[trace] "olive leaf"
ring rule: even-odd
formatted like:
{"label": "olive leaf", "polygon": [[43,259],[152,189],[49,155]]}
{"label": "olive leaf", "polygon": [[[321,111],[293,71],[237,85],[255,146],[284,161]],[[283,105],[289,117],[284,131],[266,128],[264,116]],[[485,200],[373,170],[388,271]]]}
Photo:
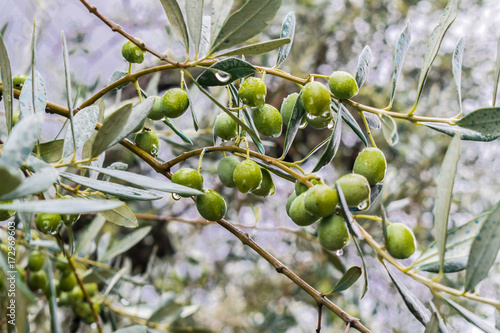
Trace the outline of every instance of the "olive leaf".
{"label": "olive leaf", "polygon": [[281,38],[278,39],[257,43],[227,51],[213,56],[216,57],[231,56],[240,55],[257,55],[267,53],[291,42],[290,38]]}
{"label": "olive leaf", "polygon": [[426,325],[426,328],[424,333],[448,333],[449,331],[446,326],[443,319],[442,318],[433,302],[430,302],[432,313],[431,317],[429,321]]}
{"label": "olive leaf", "polygon": [[[215,63],[209,67],[215,71],[206,70],[200,74],[196,80],[196,82],[202,86],[222,86],[227,85],[239,79],[247,76],[256,72],[256,68],[251,64],[243,60],[236,58],[228,58]],[[217,70],[221,71],[225,74],[218,74]],[[226,78],[228,74],[230,77]]]}
{"label": "olive leaf", "polygon": [[95,239],[107,220],[101,215],[99,214],[94,217],[94,218],[88,225],[79,235],[79,241],[74,253],[78,254],[83,256],[82,250],[90,244]]}
{"label": "olive leaf", "polygon": [[[108,81],[106,85],[108,86],[117,81],[128,75],[128,72],[120,70],[115,70],[112,74]],[[111,90],[110,93],[113,92],[115,92],[123,88],[129,84],[131,82],[127,82]]]}
{"label": "olive leaf", "polygon": [[131,326],[119,329],[113,332],[114,333],[148,333],[147,326],[141,325],[134,325],[132,326]]}
{"label": "olive leaf", "polygon": [[225,22],[233,4],[234,0],[212,0],[211,7],[211,29],[210,33],[212,45],[219,33],[224,23]]}
{"label": "olive leaf", "polygon": [[372,57],[372,53],[371,49],[367,44],[363,49],[358,58],[358,62],[355,73],[355,80],[357,84],[358,88],[361,88],[366,80],[370,70],[371,63]]}
{"label": "olive leaf", "polygon": [[285,136],[284,146],[283,150],[282,157],[286,156],[300,127],[303,118],[306,112],[302,102],[301,95],[302,97],[302,91],[301,91],[294,105],[291,117],[289,122]]}
{"label": "olive leaf", "polygon": [[[90,137],[94,131],[96,125],[98,121],[99,109],[97,106],[93,105],[80,110],[73,118],[73,127],[69,127],[66,132],[62,154],[62,159],[72,154],[74,151],[79,149]],[[73,128],[76,130],[73,136]],[[76,144],[76,147],[73,145]]]}
{"label": "olive leaf", "polygon": [[48,289],[46,294],[47,296],[49,308],[51,329],[51,332],[58,333],[62,332],[60,325],[60,320],[58,320],[57,315],[58,310],[56,289],[55,282],[54,273],[51,261],[49,260],[45,260],[44,270],[46,274],[48,282]]}
{"label": "olive leaf", "polygon": [[380,129],[382,126],[380,118],[376,115],[368,112],[363,111],[362,113],[369,127],[373,129]]}
{"label": "olive leaf", "polygon": [[442,124],[426,122],[422,122],[421,124],[440,132],[450,136],[453,136],[458,133],[462,140],[476,141],[485,142],[490,142],[497,139],[500,135],[500,134],[495,135],[485,134],[478,131],[474,129],[461,127],[459,126],[454,126],[446,124]]}
{"label": "olive leaf", "polygon": [[445,296],[441,296],[442,299],[451,306],[465,319],[470,323],[474,325],[482,330],[487,333],[497,333],[499,332],[496,328],[492,326],[477,315],[458,304]]}
{"label": "olive leaf", "polygon": [[382,114],[381,118],[383,134],[386,141],[390,146],[393,146],[397,144],[399,140],[399,136],[396,123],[394,119],[388,115]]}
{"label": "olive leaf", "polygon": [[43,192],[50,188],[53,184],[57,182],[57,178],[58,174],[54,168],[49,165],[49,167],[41,169],[40,171],[35,173],[31,176],[24,179],[20,185],[16,187],[16,189],[3,196],[0,196],[0,201],[10,200],[25,197],[34,194]]}
{"label": "olive leaf", "polygon": [[347,271],[342,277],[335,285],[331,291],[326,294],[330,294],[344,291],[345,290],[352,286],[359,278],[361,276],[362,272],[361,268],[357,266],[352,266],[354,267],[350,267]]}
{"label": "olive leaf", "polygon": [[29,212],[36,213],[43,212],[48,213],[71,214],[84,214],[117,208],[122,203],[109,200],[90,200],[77,198],[72,200],[45,200],[33,201],[15,202],[8,204],[0,204],[0,209],[5,210],[15,210],[19,212]]}
{"label": "olive leaf", "polygon": [[290,38],[290,43],[280,47],[277,58],[275,67],[278,68],[286,59],[291,49],[292,44],[294,39],[296,20],[294,12],[289,12],[283,21],[280,33],[280,38]]}
{"label": "olive leaf", "polygon": [[342,115],[343,120],[344,120],[349,127],[350,127],[366,146],[368,145],[368,142],[361,128],[352,115],[343,104],[339,104],[337,100],[336,99],[332,99],[332,107],[337,114],[340,107],[343,110]]}
{"label": "olive leaf", "polygon": [[118,207],[111,210],[104,211],[100,213],[107,221],[117,225],[122,226],[128,228],[135,228],[139,226],[138,221],[135,215],[129,207],[124,203]]}
{"label": "olive leaf", "polygon": [[342,133],[342,119],[341,114],[344,112],[341,108],[338,115],[329,140],[324,152],[323,153],[318,162],[314,168],[312,172],[317,172],[323,167],[331,162],[335,156],[337,152],[340,145]]}
{"label": "olive leaf", "polygon": [[[39,149],[41,159],[49,163],[58,162],[62,157],[63,149],[65,141],[64,139],[59,139],[51,141],[46,142],[38,144],[38,151]],[[37,153],[37,149],[36,146],[33,150],[34,153]]]}
{"label": "olive leaf", "polygon": [[178,136],[186,143],[192,145],[193,145],[193,142],[179,129],[171,122],[169,118],[166,118],[161,121],[166,125]]}
{"label": "olive leaf", "polygon": [[103,256],[99,258],[100,262],[112,259],[118,255],[123,253],[131,248],[138,243],[150,232],[152,228],[150,225],[146,227],[140,228],[124,237],[113,245]]}
{"label": "olive leaf", "polygon": [[47,103],[46,90],[44,81],[42,77],[39,72],[35,70],[35,81],[32,80],[32,75],[29,75],[25,81],[19,99],[19,104],[21,111],[22,116],[30,115],[36,113],[45,113],[45,108]]}
{"label": "olive leaf", "polygon": [[[74,148],[76,146],[74,118],[72,104],[71,81],[69,63],[69,57],[67,48],[66,39],[63,31],[62,30],[61,35],[63,50],[63,57],[65,77],[66,96],[69,118],[71,133],[71,137],[65,139],[67,140],[71,139]],[[76,150],[75,148],[72,152]]]}
{"label": "olive leaf", "polygon": [[482,108],[471,112],[461,119],[456,123],[458,126],[478,132],[488,137],[498,138],[500,135],[500,107],[493,107],[491,108]]}
{"label": "olive leaf", "polygon": [[463,113],[462,112],[462,104],[461,83],[461,79],[462,67],[464,48],[464,39],[462,36],[458,41],[453,54],[452,63],[452,68],[453,76],[457,93],[458,104],[459,108],[459,114]]}
{"label": "olive leaf", "polygon": [[399,76],[401,72],[405,57],[406,56],[411,39],[411,29],[410,22],[409,19],[406,23],[405,27],[401,33],[395,50],[394,63],[392,83],[392,89],[389,104],[386,108],[388,110],[392,108]]}
{"label": "olive leaf", "polygon": [[185,4],[187,24],[189,31],[191,37],[194,45],[195,51],[195,57],[197,57],[199,53],[203,18],[203,8],[204,0],[186,0]]}
{"label": "olive leaf", "polygon": [[186,26],[182,12],[178,3],[176,0],[160,0],[168,19],[173,31],[175,33],[186,50],[186,53],[189,54],[189,38]]}
{"label": "olive leaf", "polygon": [[[244,108],[243,110],[242,108],[242,113],[245,120],[248,125],[256,134],[259,138],[260,138],[259,134],[256,128],[252,118],[248,110],[248,108]],[[256,140],[252,138],[252,139],[257,148],[261,154],[265,154],[265,149],[261,142],[260,142]]]}
{"label": "olive leaf", "polygon": [[11,67],[9,58],[7,48],[4,42],[2,34],[0,34],[0,73],[2,81],[2,95],[4,104],[6,121],[8,133],[10,134],[13,126],[13,83]]}
{"label": "olive leaf", "polygon": [[492,106],[494,107],[496,104],[496,97],[498,89],[498,85],[500,76],[500,36],[497,43],[497,57],[495,67],[495,73],[494,77],[495,79],[494,84],[493,99]]}
{"label": "olive leaf", "polygon": [[0,195],[4,195],[16,189],[20,185],[22,181],[17,171],[18,170],[12,170],[12,168],[7,165],[3,164],[0,158],[0,178],[2,181],[2,186],[0,186]]}

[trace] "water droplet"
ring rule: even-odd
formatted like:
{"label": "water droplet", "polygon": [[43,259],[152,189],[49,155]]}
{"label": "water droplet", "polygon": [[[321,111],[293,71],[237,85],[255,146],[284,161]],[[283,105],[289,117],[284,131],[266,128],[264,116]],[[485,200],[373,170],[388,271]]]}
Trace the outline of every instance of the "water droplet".
{"label": "water droplet", "polygon": [[176,193],[172,193],[172,198],[177,201],[181,199],[181,196],[180,195]]}
{"label": "water droplet", "polygon": [[335,251],[335,255],[340,256],[342,256],[344,252],[341,248],[340,250]]}
{"label": "water droplet", "polygon": [[305,129],[303,128],[307,127],[308,124],[305,120],[303,123],[302,121],[299,127],[299,129]]}
{"label": "water droplet", "polygon": [[317,117],[309,113],[307,113],[306,117],[308,118],[306,119],[313,120]]}
{"label": "water droplet", "polygon": [[231,75],[227,74],[229,73],[221,72],[217,72],[216,71],[215,76],[220,82],[227,82],[231,79]]}
{"label": "water droplet", "polygon": [[331,130],[334,128],[335,123],[333,120],[329,122],[327,126],[328,129]]}
{"label": "water droplet", "polygon": [[358,209],[362,211],[363,210],[367,209],[369,205],[369,201],[367,200],[364,201],[357,206]]}

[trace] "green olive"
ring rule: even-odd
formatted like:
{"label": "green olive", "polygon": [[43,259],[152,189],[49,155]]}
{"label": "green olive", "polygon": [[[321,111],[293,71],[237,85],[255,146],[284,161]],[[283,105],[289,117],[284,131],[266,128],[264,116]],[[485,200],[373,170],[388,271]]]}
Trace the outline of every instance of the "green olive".
{"label": "green olive", "polygon": [[282,131],[282,126],[283,122],[282,117],[280,113],[273,105],[265,104],[264,106],[253,109],[252,116],[253,121],[255,126],[259,133],[265,136],[269,136],[276,137],[280,135]]}
{"label": "green olive", "polygon": [[214,131],[217,136],[226,141],[230,141],[237,137],[238,133],[238,125],[231,117],[231,116],[225,113],[222,113],[217,116],[214,126]]}
{"label": "green olive", "polygon": [[306,118],[308,124],[312,127],[318,129],[322,129],[328,127],[331,122],[332,124],[333,118],[331,112],[329,112],[325,114],[320,116],[314,116],[308,115]]}
{"label": "green olive", "polygon": [[39,231],[45,234],[55,234],[60,226],[62,222],[62,219],[60,214],[52,213],[40,213],[36,218],[36,226]]}
{"label": "green olive", "polygon": [[217,169],[217,173],[219,178],[224,186],[233,188],[237,186],[234,180],[234,172],[236,168],[240,162],[236,157],[232,156],[226,156],[221,159],[218,164]]}
{"label": "green olive", "polygon": [[143,131],[135,135],[135,144],[140,148],[149,154],[154,157],[156,157],[158,153],[160,144],[159,140],[157,136],[154,132],[150,131]]}
{"label": "green olive", "polygon": [[258,188],[250,191],[252,194],[265,197],[266,196],[271,196],[275,194],[275,187],[271,174],[267,169],[261,168],[262,176],[262,181]]}
{"label": "green olive", "polygon": [[68,295],[70,302],[74,305],[81,303],[84,299],[84,294],[79,285],[76,285],[68,294]]}
{"label": "green olive", "polygon": [[85,283],[84,286],[87,291],[89,295],[89,296],[93,297],[96,293],[98,289],[98,284],[94,282],[90,283]]}
{"label": "green olive", "polygon": [[330,90],[337,98],[342,99],[348,99],[353,97],[358,94],[359,89],[355,79],[351,74],[343,71],[336,71],[331,74],[329,81],[329,86]]}
{"label": "green olive", "polygon": [[387,228],[387,235],[386,246],[387,250],[394,258],[399,259],[404,259],[408,258],[415,252],[416,246],[415,242],[415,238],[412,232],[408,227],[401,223],[391,223]]}
{"label": "green olive", "polygon": [[318,221],[318,217],[315,216],[308,212],[305,207],[305,202],[306,192],[302,193],[302,194],[298,195],[296,199],[291,203],[289,210],[289,215],[293,222],[300,226],[307,226],[312,224]]}
{"label": "green olive", "polygon": [[179,117],[185,113],[188,108],[189,104],[189,99],[187,93],[183,89],[179,88],[172,88],[165,92],[166,93],[162,96],[161,103],[161,108],[164,115],[169,118],[175,118]]}
{"label": "green olive", "polygon": [[75,275],[72,271],[71,273],[64,274],[61,278],[59,282],[60,289],[63,291],[68,292],[72,290],[76,286],[77,282],[77,280]]}
{"label": "green olive", "polygon": [[288,198],[286,204],[286,212],[289,217],[290,215],[290,209],[291,205],[293,202],[297,197],[297,196],[296,192],[293,192]]}
{"label": "green olive", "polygon": [[332,214],[335,210],[338,203],[338,199],[337,192],[331,187],[327,185],[322,184],[316,185],[310,188],[305,192],[306,194],[304,201],[304,203],[306,210],[315,216],[320,217],[325,217]]}
{"label": "green olive", "polygon": [[44,258],[42,254],[38,251],[34,251],[29,254],[27,267],[33,272],[38,271],[43,267],[44,263]]}
{"label": "green olive", "polygon": [[329,112],[331,103],[330,94],[327,88],[322,84],[316,81],[306,83],[302,91],[301,97],[304,108],[306,112],[314,116],[320,116],[327,112]]}
{"label": "green olive", "polygon": [[72,271],[71,267],[67,260],[64,256],[58,256],[58,260],[56,262],[56,268],[61,271],[62,274],[67,274]]}
{"label": "green olive", "polygon": [[[128,41],[123,44],[122,49],[122,55],[127,62],[132,63],[137,63],[139,64],[143,62],[146,51],[142,50],[139,46],[130,41]],[[138,41],[142,42],[142,39]]]}
{"label": "green olive", "polygon": [[[294,188],[297,195],[299,195],[307,191],[308,189],[308,187],[304,184],[300,183],[297,179],[295,182]],[[320,181],[316,179],[312,179],[311,182],[314,185],[316,185],[320,183]]]}
{"label": "green olive", "polygon": [[249,106],[254,107],[262,107],[265,103],[265,99],[267,91],[266,86],[263,80],[259,78],[253,77],[247,77],[240,86],[239,91],[239,96],[243,103]]}
{"label": "green olive", "polygon": [[374,185],[380,182],[384,179],[387,166],[386,160],[383,153],[380,149],[373,147],[369,147],[371,148],[366,148],[358,154],[354,164],[353,171],[354,173],[359,174],[365,176],[368,181],[370,185]]}
{"label": "green olive", "polygon": [[217,221],[223,218],[226,212],[226,203],[222,196],[214,190],[210,189],[204,189],[204,194],[196,197],[196,206],[198,211],[202,217],[209,221]]}
{"label": "green olive", "polygon": [[337,180],[340,186],[345,197],[347,203],[349,207],[356,207],[361,210],[367,209],[370,203],[370,188],[369,184],[367,180],[364,176],[357,174],[351,173],[343,176]]}
{"label": "green olive", "polygon": [[[202,191],[203,187],[203,177],[197,170],[190,168],[184,168],[176,171],[172,176],[172,182],[181,185],[185,186]],[[180,195],[184,197],[188,197],[191,195]]]}
{"label": "green olive", "polygon": [[[0,221],[4,221],[10,218],[15,215],[15,211],[11,210],[0,210]],[[0,202],[0,204],[9,204],[13,203],[13,200],[10,200],[6,201]]]}
{"label": "green olive", "polygon": [[41,270],[38,271],[34,272],[32,272],[29,276],[29,285],[31,289],[31,290],[45,292],[48,286],[48,283],[45,271]]}
{"label": "green olive", "polygon": [[261,184],[262,178],[262,174],[261,169],[257,163],[249,159],[248,159],[239,163],[235,169],[234,174],[234,179],[236,186],[241,193],[247,193],[248,191],[256,189]]}
{"label": "green olive", "polygon": [[350,239],[349,231],[345,222],[342,216],[336,215],[334,214],[327,217],[322,218],[319,224],[318,229],[318,236],[320,244],[325,248],[331,251],[336,251],[341,249],[349,243]]}
{"label": "green olive", "polygon": [[162,98],[158,96],[154,96],[154,102],[153,106],[149,112],[149,113],[147,117],[152,120],[160,120],[164,118],[165,116],[162,109]]}
{"label": "green olive", "polygon": [[[70,226],[77,221],[80,216],[80,214],[61,214],[61,219],[62,217],[63,222],[66,226]],[[61,198],[62,199],[69,200],[73,199],[73,197],[69,195],[66,195]]]}

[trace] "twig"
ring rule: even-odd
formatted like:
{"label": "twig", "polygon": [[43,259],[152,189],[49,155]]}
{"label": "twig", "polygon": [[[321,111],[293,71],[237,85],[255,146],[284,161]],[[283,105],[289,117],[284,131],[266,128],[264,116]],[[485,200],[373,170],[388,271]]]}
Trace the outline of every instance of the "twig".
{"label": "twig", "polygon": [[322,312],[322,310],[323,304],[317,304],[318,306],[318,325],[316,331],[316,333],[320,333],[321,331]]}

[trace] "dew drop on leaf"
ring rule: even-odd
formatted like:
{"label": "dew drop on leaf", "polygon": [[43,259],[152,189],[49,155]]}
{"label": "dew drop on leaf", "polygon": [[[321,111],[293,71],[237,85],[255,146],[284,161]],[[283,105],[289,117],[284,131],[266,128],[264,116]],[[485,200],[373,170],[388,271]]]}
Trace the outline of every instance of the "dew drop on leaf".
{"label": "dew drop on leaf", "polygon": [[231,79],[231,75],[228,74],[223,72],[217,72],[216,71],[215,76],[220,82],[227,82]]}

